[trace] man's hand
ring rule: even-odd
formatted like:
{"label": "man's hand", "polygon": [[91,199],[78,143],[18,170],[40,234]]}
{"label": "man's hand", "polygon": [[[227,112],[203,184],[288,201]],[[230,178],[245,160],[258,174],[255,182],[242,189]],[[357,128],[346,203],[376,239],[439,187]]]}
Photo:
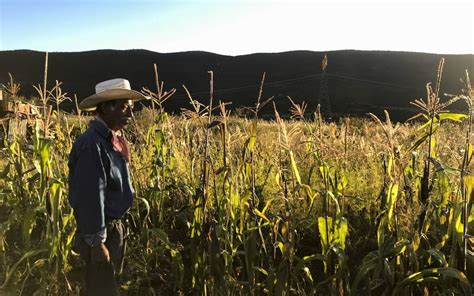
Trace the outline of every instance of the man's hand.
{"label": "man's hand", "polygon": [[109,252],[106,246],[103,243],[98,246],[95,246],[91,247],[91,263],[94,264],[101,263],[105,263],[110,261],[110,257]]}

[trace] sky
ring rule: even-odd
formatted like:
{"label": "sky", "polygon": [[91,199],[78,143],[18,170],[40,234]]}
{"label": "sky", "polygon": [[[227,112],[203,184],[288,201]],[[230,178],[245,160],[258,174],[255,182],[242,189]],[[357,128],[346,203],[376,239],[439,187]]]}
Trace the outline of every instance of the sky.
{"label": "sky", "polygon": [[295,50],[328,51],[345,49],[407,51],[449,54],[474,54],[474,1],[464,0],[365,0],[315,0],[311,1],[287,0],[174,0],[0,0],[0,50],[27,49],[54,52],[70,52],[103,49],[145,49],[162,53],[200,50],[226,55],[240,55],[261,52],[279,52]]}

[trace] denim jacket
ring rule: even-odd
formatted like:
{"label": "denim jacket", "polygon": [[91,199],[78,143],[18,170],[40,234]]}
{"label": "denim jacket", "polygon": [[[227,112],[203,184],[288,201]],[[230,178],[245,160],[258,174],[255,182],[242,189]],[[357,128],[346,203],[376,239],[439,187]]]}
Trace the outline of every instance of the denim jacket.
{"label": "denim jacket", "polygon": [[106,225],[109,221],[121,218],[132,205],[134,192],[130,179],[128,164],[120,153],[114,150],[112,143],[112,131],[100,119],[91,121],[86,132],[77,138],[70,153],[68,162],[69,170],[69,202],[73,209],[77,225],[77,231],[89,245],[97,245],[106,240]]}

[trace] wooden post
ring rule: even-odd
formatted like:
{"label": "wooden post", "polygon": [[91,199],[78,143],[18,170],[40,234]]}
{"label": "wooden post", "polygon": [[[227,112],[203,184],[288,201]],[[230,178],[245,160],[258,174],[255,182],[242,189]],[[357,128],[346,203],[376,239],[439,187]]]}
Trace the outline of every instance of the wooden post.
{"label": "wooden post", "polygon": [[0,89],[0,111],[7,111],[8,107],[7,98],[6,92],[4,95],[4,90],[2,89]]}

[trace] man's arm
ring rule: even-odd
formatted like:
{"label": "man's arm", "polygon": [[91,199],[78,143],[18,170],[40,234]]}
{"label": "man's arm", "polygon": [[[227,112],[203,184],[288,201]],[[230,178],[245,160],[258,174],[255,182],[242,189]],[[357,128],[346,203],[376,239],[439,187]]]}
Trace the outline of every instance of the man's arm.
{"label": "man's arm", "polygon": [[[102,245],[105,241],[107,236],[105,222],[105,216],[104,212],[106,188],[107,181],[104,164],[102,160],[100,146],[95,143],[90,145],[86,145],[78,151],[74,169],[71,175],[71,203],[73,204],[77,223],[85,242],[93,248],[93,250],[103,251]],[[104,254],[101,259],[107,259],[108,255]]]}

